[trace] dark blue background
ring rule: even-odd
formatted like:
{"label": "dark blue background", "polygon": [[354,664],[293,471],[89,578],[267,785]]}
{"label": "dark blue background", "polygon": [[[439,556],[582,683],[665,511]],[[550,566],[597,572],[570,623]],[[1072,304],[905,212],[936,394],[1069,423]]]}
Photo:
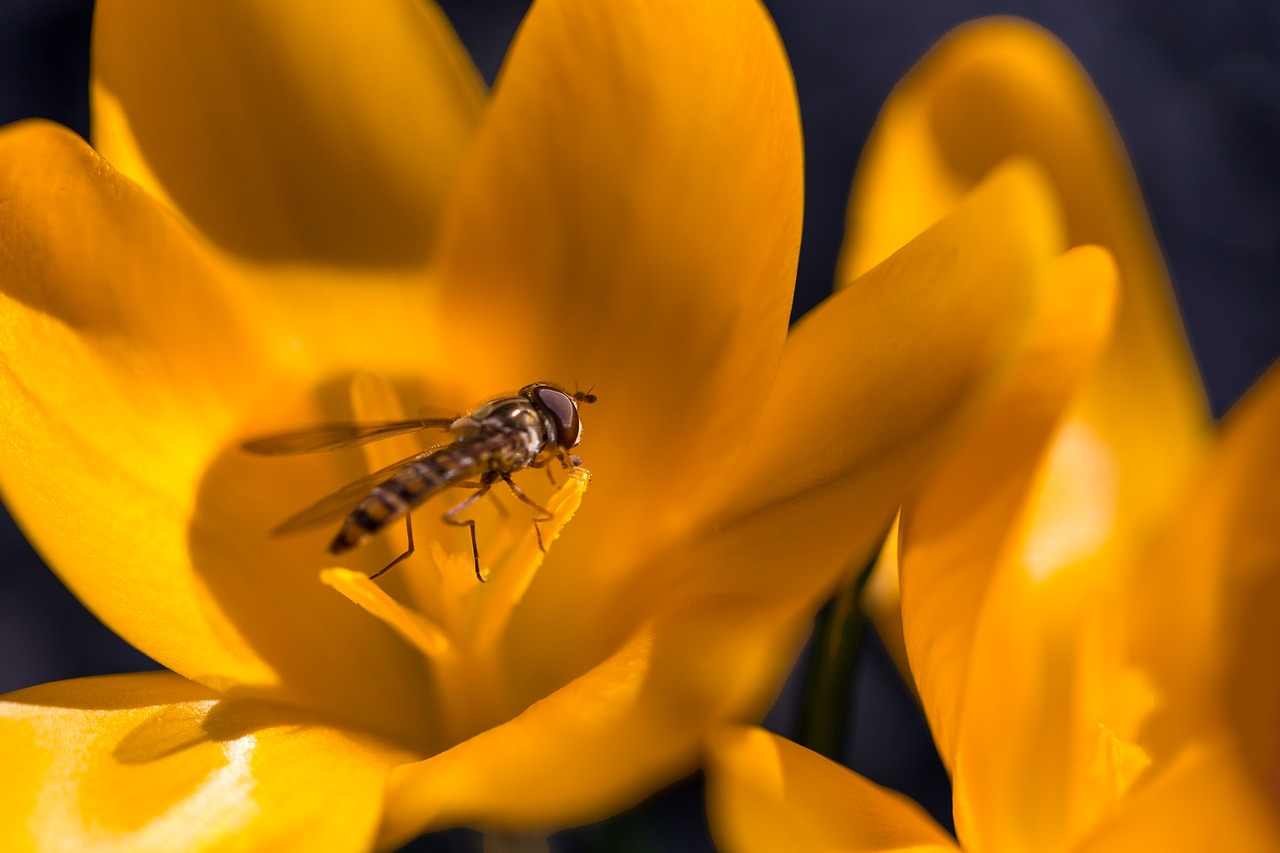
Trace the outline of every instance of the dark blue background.
{"label": "dark blue background", "polygon": [[[798,316],[829,293],[853,168],[863,141],[892,85],[936,39],[961,21],[988,14],[1018,14],[1043,24],[1066,42],[1086,67],[1113,112],[1138,174],[1173,280],[1189,336],[1216,415],[1227,409],[1280,352],[1280,4],[1272,0],[1024,0],[1002,3],[967,0],[909,3],[898,0],[776,0],[769,5],[790,55],[799,91],[806,143],[806,220],[794,315]],[[0,516],[0,692],[61,678],[144,669],[154,665],[97,623],[42,565],[11,521]],[[88,121],[86,89],[91,3],[84,0],[0,0],[0,124],[28,116],[47,116],[86,134]],[[910,791],[944,819],[949,808],[946,782],[916,712],[874,641],[863,655],[855,709],[856,735],[847,759],[873,778]],[[696,778],[602,826],[559,835],[554,846],[563,851],[697,849],[708,846]],[[442,0],[485,76],[491,81],[526,5],[518,0]],[[422,840],[415,849],[466,849],[477,841],[471,833],[454,832]],[[770,720],[785,732],[794,712],[786,696]]]}

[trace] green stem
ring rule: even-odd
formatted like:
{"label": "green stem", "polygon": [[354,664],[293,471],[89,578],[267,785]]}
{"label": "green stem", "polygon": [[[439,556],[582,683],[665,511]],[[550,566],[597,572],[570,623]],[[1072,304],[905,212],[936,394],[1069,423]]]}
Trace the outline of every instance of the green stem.
{"label": "green stem", "polygon": [[851,726],[847,726],[857,655],[863,633],[865,617],[860,606],[861,595],[875,564],[874,560],[860,571],[847,577],[831,600],[818,612],[813,635],[812,654],[806,675],[797,731],[797,742],[834,761],[841,761],[845,744],[851,735]]}

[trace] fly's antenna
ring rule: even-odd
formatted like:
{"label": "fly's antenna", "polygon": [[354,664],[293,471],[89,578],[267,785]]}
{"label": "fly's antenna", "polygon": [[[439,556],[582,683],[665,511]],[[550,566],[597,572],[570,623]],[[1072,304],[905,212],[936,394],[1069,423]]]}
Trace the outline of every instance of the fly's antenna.
{"label": "fly's antenna", "polygon": [[594,383],[585,393],[576,389],[573,395],[573,399],[578,402],[590,404],[597,402],[598,398],[593,392],[595,385]]}

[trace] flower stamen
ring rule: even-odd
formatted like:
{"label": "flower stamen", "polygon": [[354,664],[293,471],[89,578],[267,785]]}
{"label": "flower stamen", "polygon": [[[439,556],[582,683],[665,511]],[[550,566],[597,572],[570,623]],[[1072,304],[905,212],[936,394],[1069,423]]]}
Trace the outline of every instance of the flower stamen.
{"label": "flower stamen", "polygon": [[574,469],[545,505],[552,516],[535,527],[531,524],[504,560],[503,570],[494,576],[481,602],[472,645],[478,649],[490,649],[501,635],[513,612],[523,598],[550,550],[552,544],[577,511],[591,479],[588,469],[579,467]]}
{"label": "flower stamen", "polygon": [[386,624],[430,659],[434,659],[445,653],[451,646],[448,636],[435,622],[426,616],[404,606],[393,598],[364,573],[344,568],[328,568],[320,573],[321,582],[337,591],[349,600]]}

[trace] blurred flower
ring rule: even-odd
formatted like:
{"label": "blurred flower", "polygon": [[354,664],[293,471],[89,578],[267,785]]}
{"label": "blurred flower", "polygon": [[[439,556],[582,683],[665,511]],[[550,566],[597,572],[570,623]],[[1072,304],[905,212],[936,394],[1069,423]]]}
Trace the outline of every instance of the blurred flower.
{"label": "blurred flower", "polygon": [[[897,204],[902,229],[936,215],[963,186],[1008,155],[1031,156],[1046,169],[1063,201],[1070,243],[1097,241],[1115,255],[1123,291],[1113,333],[1073,352],[1051,323],[1036,324],[969,435],[902,509],[898,536],[876,570],[884,572],[871,606],[906,661],[952,783],[958,846],[966,850],[1274,850],[1280,841],[1274,801],[1280,763],[1275,724],[1280,698],[1274,623],[1262,615],[1279,603],[1275,431],[1280,425],[1280,369],[1242,401],[1215,450],[1161,267],[1115,134],[1086,79],[1060,45],[1028,24],[997,20],[966,26],[945,40],[901,84],[885,110],[858,180],[848,264],[855,269],[893,242],[893,214],[870,217],[892,185],[901,197],[927,200],[923,210]],[[759,730],[731,729],[714,738],[708,798],[717,837],[729,850],[773,849],[760,837],[801,837],[790,849],[956,849],[957,843],[913,804],[801,748]],[[903,194],[902,179],[919,183]]]}
{"label": "blurred flower", "polygon": [[[851,560],[866,558],[906,492],[972,413],[974,396],[1040,305],[1048,269],[1062,247],[1050,194],[1037,170],[1017,163],[1000,170],[939,222],[786,333],[801,216],[801,135],[788,66],[773,28],[757,2],[539,2],[523,25],[490,100],[440,12],[419,0],[316,8],[299,0],[202,4],[105,0],[96,4],[92,150],[63,128],[31,121],[0,132],[0,246],[4,425],[0,470],[6,502],[51,566],[105,623],[173,672],[77,680],[18,691],[0,705],[7,776],[0,825],[4,846],[234,847],[351,849],[396,843],[434,826],[548,829],[603,816],[694,768],[708,726],[762,714],[790,660],[799,628]],[[322,572],[325,531],[291,540],[266,535],[281,517],[395,456],[380,444],[365,458],[256,459],[238,450],[243,438],[331,419],[396,417],[426,402],[461,406],[541,378],[596,385],[602,401],[587,411],[583,453],[592,471],[549,495],[560,537],[543,560],[525,518],[480,510],[491,583],[475,583],[466,536],[420,512],[417,554],[375,586],[364,577],[401,549],[394,533]]]}
{"label": "blurred flower", "polygon": [[[953,776],[958,844],[913,802],[785,739],[756,728],[723,728],[711,740],[708,796],[713,828],[722,850],[775,850],[784,838],[791,850],[1133,851],[1280,850],[1280,751],[1275,721],[1280,714],[1280,639],[1275,615],[1280,604],[1280,453],[1274,439],[1280,428],[1280,369],[1277,365],[1232,410],[1211,460],[1128,585],[1074,567],[1041,577],[1035,560],[1001,562],[987,583],[966,673],[946,675],[964,694],[953,725],[955,747],[945,754]],[[958,580],[947,591],[954,595],[968,592]],[[934,683],[919,679],[922,697]]]}

